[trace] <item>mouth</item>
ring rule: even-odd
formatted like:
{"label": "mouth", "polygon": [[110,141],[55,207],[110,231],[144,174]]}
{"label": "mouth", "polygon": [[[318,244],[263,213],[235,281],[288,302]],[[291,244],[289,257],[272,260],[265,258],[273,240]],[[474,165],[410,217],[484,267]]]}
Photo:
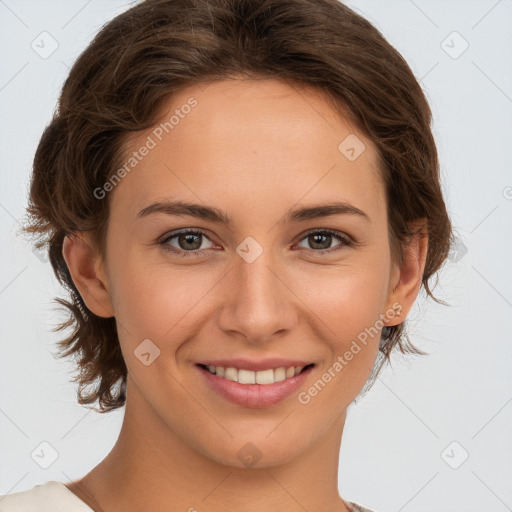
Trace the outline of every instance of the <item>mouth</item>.
{"label": "mouth", "polygon": [[298,366],[280,366],[257,371],[241,368],[237,368],[233,366],[221,366],[200,364],[196,365],[203,370],[211,374],[223,379],[245,385],[270,385],[291,379],[307,371],[313,367],[314,363]]}
{"label": "mouth", "polygon": [[[307,380],[315,365],[314,363],[306,363],[301,361],[277,360],[259,363],[237,360],[237,365],[246,367],[238,368],[234,366],[235,361],[221,361],[227,366],[218,366],[221,362],[216,360],[216,364],[196,364],[197,371],[202,375],[202,382],[217,394],[230,402],[239,406],[253,408],[265,408],[277,404],[294,395],[306,384]],[[246,366],[252,366],[254,370],[249,370]],[[290,364],[299,363],[298,367]]]}

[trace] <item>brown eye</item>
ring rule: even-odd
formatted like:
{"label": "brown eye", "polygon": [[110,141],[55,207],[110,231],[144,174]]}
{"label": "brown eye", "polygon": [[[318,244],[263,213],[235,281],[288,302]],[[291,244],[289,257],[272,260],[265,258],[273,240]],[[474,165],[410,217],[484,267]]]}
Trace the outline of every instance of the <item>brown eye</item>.
{"label": "brown eye", "polygon": [[306,240],[308,246],[304,248],[321,253],[333,248],[331,246],[333,239],[337,239],[340,243],[336,244],[336,247],[342,248],[346,246],[350,246],[352,242],[347,236],[332,230],[316,230],[318,231],[313,231],[307,234],[302,240]]}
{"label": "brown eye", "polygon": [[[204,239],[209,240],[207,236],[201,231],[188,230],[172,234],[161,241],[160,244],[165,250],[184,256],[203,255],[208,247],[202,247]],[[169,243],[170,241],[175,239],[176,245]]]}
{"label": "brown eye", "polygon": [[202,235],[198,234],[186,233],[181,234],[177,235],[176,239],[181,248],[186,250],[190,249],[192,250],[196,250],[200,248],[202,242],[201,237]]}

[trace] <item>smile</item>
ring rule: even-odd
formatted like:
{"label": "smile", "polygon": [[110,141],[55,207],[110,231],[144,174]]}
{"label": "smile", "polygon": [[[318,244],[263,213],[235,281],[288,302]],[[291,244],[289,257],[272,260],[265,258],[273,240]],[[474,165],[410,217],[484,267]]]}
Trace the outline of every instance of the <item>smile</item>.
{"label": "smile", "polygon": [[278,367],[273,369],[269,369],[257,371],[253,371],[245,369],[239,369],[232,367],[225,367],[199,364],[200,367],[208,371],[212,374],[224,379],[246,385],[255,385],[253,384],[269,385],[289,379],[299,374],[305,369],[314,365],[311,364],[297,367],[292,366],[288,367]]}

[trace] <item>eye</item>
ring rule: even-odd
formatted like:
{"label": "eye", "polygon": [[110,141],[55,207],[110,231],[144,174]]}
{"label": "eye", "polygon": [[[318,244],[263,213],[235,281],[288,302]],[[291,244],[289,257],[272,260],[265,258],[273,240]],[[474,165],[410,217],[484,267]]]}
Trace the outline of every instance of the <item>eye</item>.
{"label": "eye", "polygon": [[[353,242],[351,238],[339,232],[327,229],[311,231],[301,240],[306,240],[313,252],[322,254],[326,252],[334,252],[343,249],[343,247],[349,247],[353,245]],[[338,244],[334,250],[329,249],[334,238],[342,242]]]}
{"label": "eye", "polygon": [[[163,249],[174,253],[183,257],[194,256],[200,256],[205,254],[205,249],[209,248],[202,246],[202,239],[205,238],[209,240],[203,231],[187,229],[173,234],[167,237],[160,242],[159,243]],[[177,248],[168,242],[176,238]]]}
{"label": "eye", "polygon": [[[204,239],[209,240],[205,233],[200,230],[186,229],[174,233],[163,239],[159,244],[165,250],[183,257],[196,256],[202,256],[206,254],[206,249],[212,248],[213,243],[210,239],[211,247],[203,247]],[[321,254],[335,252],[344,248],[354,245],[353,239],[339,232],[328,229],[309,231],[301,240],[306,240],[310,247],[305,248],[317,254]],[[340,242],[334,248],[330,247],[334,238]],[[169,242],[174,241],[176,246]]]}

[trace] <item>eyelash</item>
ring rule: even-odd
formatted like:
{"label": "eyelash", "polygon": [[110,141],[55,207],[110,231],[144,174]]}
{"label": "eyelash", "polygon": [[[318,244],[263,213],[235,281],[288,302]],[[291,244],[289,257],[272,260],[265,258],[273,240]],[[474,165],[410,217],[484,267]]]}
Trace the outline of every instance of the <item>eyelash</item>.
{"label": "eyelash", "polygon": [[[351,238],[339,232],[328,229],[317,229],[306,233],[300,241],[299,239],[299,243],[306,238],[314,234],[326,234],[331,235],[336,238],[342,243],[336,248],[324,249],[320,250],[310,249],[308,250],[321,255],[328,253],[336,252],[346,247],[352,247],[356,243]],[[184,234],[202,235],[209,239],[204,231],[189,229],[187,230],[182,230],[167,237],[160,242],[159,243],[165,251],[167,251],[182,257],[201,256],[206,255],[206,250],[190,251],[177,250],[168,244],[170,240]]]}

